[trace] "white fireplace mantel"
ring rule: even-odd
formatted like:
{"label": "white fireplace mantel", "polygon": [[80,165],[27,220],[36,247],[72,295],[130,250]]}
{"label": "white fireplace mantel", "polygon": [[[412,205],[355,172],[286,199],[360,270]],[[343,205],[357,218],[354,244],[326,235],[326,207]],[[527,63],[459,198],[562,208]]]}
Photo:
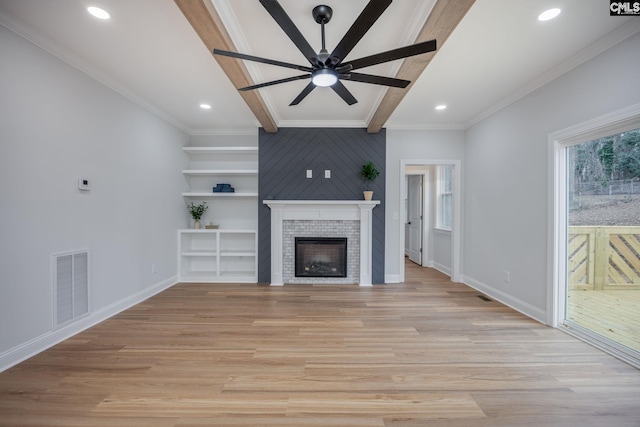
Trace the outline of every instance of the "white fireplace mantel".
{"label": "white fireplace mantel", "polygon": [[371,286],[372,282],[372,211],[381,201],[347,200],[265,200],[263,201],[271,210],[271,286],[280,286],[284,285],[283,240],[283,222],[287,220],[355,220],[360,222],[360,263],[359,286]]}

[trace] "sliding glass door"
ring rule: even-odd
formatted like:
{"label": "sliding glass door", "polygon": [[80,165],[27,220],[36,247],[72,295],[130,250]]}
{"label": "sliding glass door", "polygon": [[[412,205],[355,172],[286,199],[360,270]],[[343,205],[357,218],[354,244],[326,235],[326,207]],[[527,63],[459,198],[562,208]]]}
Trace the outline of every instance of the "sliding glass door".
{"label": "sliding glass door", "polygon": [[640,129],[633,129],[565,147],[566,171],[566,276],[564,325],[582,332],[600,343],[610,345],[636,355],[640,355]]}

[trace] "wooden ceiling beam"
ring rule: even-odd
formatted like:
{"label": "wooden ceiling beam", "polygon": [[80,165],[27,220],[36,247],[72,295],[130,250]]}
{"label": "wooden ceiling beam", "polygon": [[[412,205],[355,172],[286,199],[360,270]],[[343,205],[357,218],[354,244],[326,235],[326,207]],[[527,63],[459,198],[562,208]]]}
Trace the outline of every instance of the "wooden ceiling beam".
{"label": "wooden ceiling beam", "polygon": [[[438,51],[406,58],[396,76],[397,78],[410,80],[411,84],[406,89],[389,88],[369,123],[367,129],[367,133],[378,133],[425,69]],[[448,38],[476,0],[437,0],[433,9],[415,41],[417,43],[433,39],[437,39],[438,50],[442,48]]]}
{"label": "wooden ceiling beam", "polygon": [[[214,47],[224,50],[237,51],[217,12],[209,0],[174,0],[177,5],[205,45],[209,52],[213,56],[229,79],[236,88],[255,85],[244,63],[238,60],[213,54]],[[273,133],[279,129],[258,90],[238,92],[266,132]]]}

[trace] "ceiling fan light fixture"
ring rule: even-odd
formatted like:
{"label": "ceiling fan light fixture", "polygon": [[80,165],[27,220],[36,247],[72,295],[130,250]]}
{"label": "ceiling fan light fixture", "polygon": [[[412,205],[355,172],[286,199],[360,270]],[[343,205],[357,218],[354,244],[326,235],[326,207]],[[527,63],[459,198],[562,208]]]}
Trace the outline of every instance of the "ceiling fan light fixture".
{"label": "ceiling fan light fixture", "polygon": [[538,16],[538,20],[543,22],[551,20],[555,18],[561,13],[561,9],[557,8],[552,8],[543,12],[539,15]]}
{"label": "ceiling fan light fixture", "polygon": [[335,70],[325,68],[314,71],[311,79],[314,85],[322,87],[326,87],[334,85],[338,80],[338,76]]}

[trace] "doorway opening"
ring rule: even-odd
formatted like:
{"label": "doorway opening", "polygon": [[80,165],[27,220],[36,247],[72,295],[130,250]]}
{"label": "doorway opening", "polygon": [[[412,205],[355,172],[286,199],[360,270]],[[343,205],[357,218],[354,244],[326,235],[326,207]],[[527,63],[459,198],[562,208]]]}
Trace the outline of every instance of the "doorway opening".
{"label": "doorway opening", "polygon": [[405,254],[408,259],[419,266],[428,265],[429,261],[429,253],[428,249],[429,235],[429,204],[428,187],[430,171],[427,169],[423,171],[413,170],[405,176],[406,180],[406,191],[405,204],[406,208],[405,229]]}
{"label": "doorway opening", "polygon": [[399,261],[400,269],[400,281],[404,281],[404,263],[406,258],[419,265],[434,268],[450,276],[452,280],[460,282],[462,278],[461,272],[460,201],[461,162],[457,160],[401,160],[400,194],[405,198],[401,208],[399,225],[400,245]]}

